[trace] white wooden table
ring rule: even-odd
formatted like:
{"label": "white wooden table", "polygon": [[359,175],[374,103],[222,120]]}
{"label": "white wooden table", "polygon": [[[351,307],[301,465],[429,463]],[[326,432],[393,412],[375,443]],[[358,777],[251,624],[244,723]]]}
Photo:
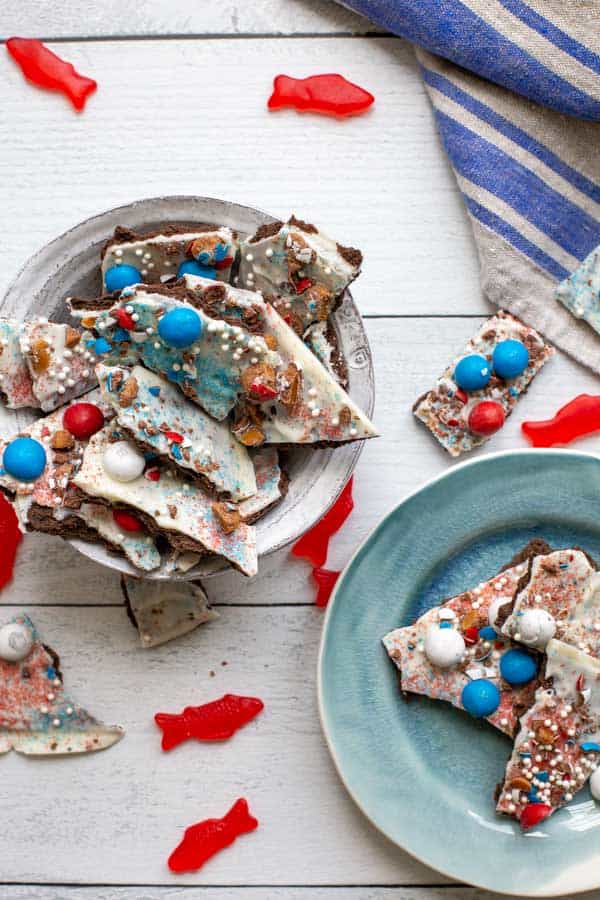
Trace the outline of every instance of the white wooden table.
{"label": "white wooden table", "polygon": [[[439,141],[411,48],[325,0],[204,0],[70,1],[4,0],[0,6],[0,36],[39,36],[100,84],[83,115],[77,116],[64,99],[29,87],[7,56],[0,58],[0,193],[0,294],[28,256],[55,235],[95,212],[144,196],[183,193],[221,197],[261,207],[284,218],[292,211],[365,251],[364,272],[353,293],[365,317],[375,360],[378,396],[376,418],[383,437],[366,445],[355,478],[356,510],[332,545],[327,567],[339,568],[385,513],[410,490],[449,465],[448,459],[411,417],[410,407],[490,311],[479,289],[477,261],[466,214]],[[99,717],[126,725],[126,739],[107,753],[44,763],[12,755],[2,758],[0,896],[17,900],[197,898],[203,900],[351,900],[489,899],[490,895],[452,884],[393,846],[369,825],[342,788],[325,747],[316,710],[315,667],[323,613],[314,608],[308,566],[284,552],[263,561],[260,575],[250,583],[231,573],[207,584],[221,619],[176,643],[143,652],[124,613],[118,578],[56,540],[27,536],[12,585],[2,593],[3,618],[20,608],[32,613],[46,640],[61,653],[67,687]],[[163,756],[152,714],[220,695],[227,690],[262,696],[265,713],[222,747],[189,743]],[[376,94],[376,106],[367,116],[345,122],[264,109],[273,77],[280,72],[301,76],[324,71],[339,71]],[[239,795],[248,796],[261,828],[195,874],[174,878],[164,862],[187,824],[222,812]],[[524,446],[518,424],[525,417],[545,417],[578,392],[598,390],[598,380],[561,354],[545,371],[490,449]]]}

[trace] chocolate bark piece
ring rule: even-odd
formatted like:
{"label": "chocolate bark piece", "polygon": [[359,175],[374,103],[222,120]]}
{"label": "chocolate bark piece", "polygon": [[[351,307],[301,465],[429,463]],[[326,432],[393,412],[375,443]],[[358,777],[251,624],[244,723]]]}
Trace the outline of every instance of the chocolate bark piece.
{"label": "chocolate bark piece", "polygon": [[143,367],[108,367],[99,365],[97,371],[103,397],[113,407],[118,425],[144,451],[156,454],[161,460],[181,470],[182,474],[193,478],[207,489],[237,501],[253,496],[257,489],[254,468],[247,450],[234,439],[226,423],[216,421],[184,396],[174,385]]}
{"label": "chocolate bark piece", "polygon": [[[484,444],[490,437],[474,433],[469,426],[469,416],[476,405],[483,401],[492,401],[500,405],[506,417],[512,412],[519,398],[528,388],[531,382],[543,366],[554,353],[554,349],[534,330],[506,312],[502,311],[485,322],[463,351],[452,363],[438,380],[434,388],[418,399],[412,411],[451,456],[456,457]],[[497,344],[505,340],[517,340],[526,345],[529,355],[528,367],[517,377],[506,381],[493,374],[485,388],[467,393],[459,388],[454,379],[455,366],[464,356],[479,355],[491,362],[493,351]]]}
{"label": "chocolate bark piece", "polygon": [[23,324],[14,320],[2,318],[0,322],[0,396],[4,405],[11,409],[37,406],[38,402],[33,393],[32,379],[24,356],[21,350],[20,340]]}
{"label": "chocolate bark piece", "polygon": [[12,750],[26,755],[39,756],[56,756],[90,752],[107,749],[123,737],[123,729],[118,726],[107,726],[97,720],[65,694],[58,655],[43,643],[33,623],[27,616],[17,615],[1,627],[3,651],[0,657],[0,754]]}
{"label": "chocolate bark piece", "polygon": [[[394,630],[382,638],[385,648],[400,672],[401,690],[408,694],[419,694],[446,701],[462,709],[462,691],[471,680],[482,678],[489,680],[499,688],[500,702],[497,709],[486,718],[490,724],[510,736],[515,733],[520,717],[532,702],[540,679],[536,678],[521,686],[511,686],[500,676],[500,663],[503,655],[516,646],[511,640],[497,633],[492,624],[498,609],[504,604],[512,602],[520,582],[528,567],[528,554],[536,548],[527,546],[520,555],[520,561],[472,589],[464,592],[427,611],[412,625]],[[465,646],[464,655],[455,665],[444,668],[431,661],[425,651],[425,642],[430,629],[447,629],[455,630],[463,639]]]}
{"label": "chocolate bark piece", "polygon": [[[63,416],[70,405],[66,405],[37,420],[28,427],[20,430],[18,434],[0,440],[0,459],[9,443],[17,436],[30,437],[43,445],[46,455],[46,467],[36,481],[20,482],[4,470],[0,471],[0,490],[14,501],[17,514],[23,527],[29,527],[29,509],[33,503],[52,511],[71,504],[71,480],[81,463],[85,441],[73,439],[69,446],[61,449],[57,444],[56,435],[64,433]],[[112,418],[112,410],[107,406],[103,406],[98,391],[94,391],[86,396],[85,400],[98,406],[102,411],[107,422]]]}
{"label": "chocolate bark piece", "polygon": [[151,284],[178,278],[178,270],[182,263],[194,261],[202,268],[205,277],[228,282],[238,249],[238,237],[236,232],[225,226],[201,224],[183,225],[166,225],[158,229],[141,233],[119,226],[115,231],[114,237],[106,242],[102,250],[102,266],[103,286],[106,272],[111,267],[124,264],[137,268],[143,283]]}
{"label": "chocolate bark piece", "polygon": [[278,222],[259,228],[256,234],[241,243],[240,256],[239,282],[243,287],[262,292],[267,299],[300,335],[313,322],[325,321],[336,306],[345,289],[359,275],[362,259],[360,251],[337,243],[311,224],[299,220],[292,216],[287,223]]}
{"label": "chocolate bark piece", "polygon": [[[174,383],[190,398],[216,419],[223,420],[235,406],[233,434],[247,448],[269,443],[281,444],[334,445],[377,436],[373,425],[292,330],[259,294],[233,288],[193,276],[185,276],[183,283],[172,288],[126,288],[117,302],[98,313],[95,328],[102,337],[92,345],[97,353],[99,341],[104,341],[107,364],[117,364],[130,355],[137,355],[144,365]],[[184,309],[192,304],[202,321],[202,334],[190,347],[179,349],[167,344],[158,334],[160,318],[171,311]],[[135,330],[124,330],[117,320],[125,314],[135,318]]]}
{"label": "chocolate bark piece", "polygon": [[280,466],[278,450],[274,447],[264,447],[252,453],[252,460],[255,472],[257,488],[255,495],[238,504],[238,509],[242,520],[248,524],[253,524],[261,518],[281,501],[287,493],[290,479]]}
{"label": "chocolate bark piece", "polygon": [[600,247],[596,247],[572,273],[558,285],[555,291],[555,298],[564,305],[575,318],[582,319],[595,331],[600,334]]}
{"label": "chocolate bark piece", "polygon": [[533,559],[528,577],[522,585],[507,616],[500,620],[503,634],[538,650],[544,650],[549,640],[553,637],[595,657],[600,657],[600,575],[594,562],[585,551],[575,548],[568,548],[537,556]]}
{"label": "chocolate bark piece", "polygon": [[45,318],[39,318],[35,321],[23,323],[20,335],[20,348],[29,370],[32,386],[32,392],[36,401],[35,405],[47,412],[91,390],[97,384],[94,369],[96,358],[93,350],[86,342],[84,335],[69,325],[48,322]]}
{"label": "chocolate bark piece", "polygon": [[209,607],[206,592],[199,583],[185,582],[150,582],[128,576],[122,576],[121,585],[130,617],[138,630],[142,646],[146,648],[158,646],[188,633],[201,625],[218,618],[218,613]]}
{"label": "chocolate bark piece", "polygon": [[89,500],[97,500],[118,509],[130,511],[143,522],[150,534],[163,536],[175,549],[202,553],[207,552],[222,557],[245,575],[255,575],[257,570],[256,540],[254,528],[242,522],[232,533],[226,533],[220,526],[212,510],[213,499],[195,484],[185,481],[168,470],[159,470],[159,480],[151,480],[143,475],[126,482],[114,480],[103,464],[104,455],[111,443],[124,437],[111,424],[93,436],[85,448],[82,464],[73,479],[74,486]]}
{"label": "chocolate bark piece", "polygon": [[526,828],[535,822],[547,817],[570,801],[585,784],[600,761],[600,660],[553,638],[546,647],[545,679],[536,692],[534,703],[522,718],[497,802],[498,812],[514,817]]}

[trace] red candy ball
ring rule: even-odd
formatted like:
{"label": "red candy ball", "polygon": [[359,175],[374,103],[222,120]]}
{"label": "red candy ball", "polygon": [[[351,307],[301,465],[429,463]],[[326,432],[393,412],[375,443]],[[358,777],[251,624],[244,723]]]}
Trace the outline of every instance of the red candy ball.
{"label": "red candy ball", "polygon": [[127,532],[140,532],[144,531],[144,526],[138,518],[124,511],[116,510],[113,513],[113,518],[118,527]]}
{"label": "red candy ball", "polygon": [[72,404],[65,412],[63,418],[63,424],[65,428],[74,437],[79,440],[85,440],[89,438],[104,426],[104,417],[100,409],[96,405],[84,402]]}
{"label": "red candy ball", "polygon": [[519,820],[522,828],[526,830],[538,824],[546,818],[552,813],[552,806],[538,802],[533,802],[524,807]]}
{"label": "red candy ball", "polygon": [[505,421],[505,416],[504,411],[501,405],[494,401],[481,401],[474,406],[469,415],[468,422],[469,429],[477,435],[486,436],[493,434],[501,428]]}

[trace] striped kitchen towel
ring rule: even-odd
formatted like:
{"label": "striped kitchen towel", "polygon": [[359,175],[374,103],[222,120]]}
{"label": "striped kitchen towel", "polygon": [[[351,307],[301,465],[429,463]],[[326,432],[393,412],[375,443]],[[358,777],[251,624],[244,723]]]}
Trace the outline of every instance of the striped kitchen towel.
{"label": "striped kitchen towel", "polygon": [[600,374],[600,336],[574,317],[554,297],[555,284],[567,276],[600,242],[600,108],[600,3],[596,0],[404,0],[346,0],[345,5],[418,44],[417,55],[443,144],[453,166],[472,224],[480,258],[483,288],[489,299],[543,332],[555,344]]}

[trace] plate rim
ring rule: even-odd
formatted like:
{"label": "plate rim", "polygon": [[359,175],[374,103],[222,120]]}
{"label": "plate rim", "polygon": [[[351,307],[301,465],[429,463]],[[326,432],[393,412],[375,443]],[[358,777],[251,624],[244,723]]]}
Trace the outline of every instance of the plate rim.
{"label": "plate rim", "polygon": [[[351,568],[364,548],[373,541],[391,518],[403,505],[433,485],[443,481],[454,473],[495,459],[525,455],[530,456],[534,455],[579,458],[600,463],[600,458],[595,453],[564,448],[547,448],[526,447],[486,453],[472,459],[465,460],[427,479],[416,489],[408,493],[384,515],[378,523],[360,543],[341,572],[328,603],[323,621],[317,660],[316,685],[318,713],[322,732],[338,777],[346,791],[361,813],[377,831],[391,843],[417,861],[457,883],[465,883],[464,877],[437,865],[413,850],[402,845],[381,826],[366,809],[358,795],[347,779],[338,758],[334,740],[329,730],[323,689],[325,646],[334,605]],[[565,897],[565,889],[548,889],[533,893],[520,889],[520,897]],[[477,881],[468,880],[467,885],[506,896],[515,896],[514,892]],[[600,889],[600,872],[594,885],[585,885],[569,892],[569,896]]]}
{"label": "plate rim", "polygon": [[[155,204],[186,204],[190,203],[213,204],[233,210],[247,211],[251,216],[263,217],[268,221],[279,221],[279,218],[259,207],[226,199],[198,194],[181,194],[177,193],[142,197],[97,212],[80,220],[46,242],[27,258],[10,281],[0,300],[0,316],[3,307],[19,289],[19,281],[46,256],[61,252],[60,243],[81,228],[93,228],[95,222],[105,217],[122,214],[126,216],[139,207],[152,209]],[[202,565],[202,560],[190,570],[183,573],[147,572],[138,570],[122,555],[114,555],[115,564],[94,555],[93,548],[97,546],[73,537],[66,541],[85,557],[120,574],[152,581],[186,581],[203,580],[229,573],[234,569],[225,561],[208,562],[205,569],[198,570]],[[310,530],[334,505],[354,472],[364,448],[365,440],[349,444],[344,467],[345,476],[334,477],[335,487],[326,505],[292,537],[276,540],[271,547],[259,553],[258,558],[265,558],[289,546]],[[363,410],[372,419],[376,401],[376,385],[373,355],[362,314],[349,287],[342,295],[349,301],[350,307],[360,322],[363,344],[368,360],[367,368],[370,373],[367,377],[370,389],[369,405]],[[48,270],[44,274],[44,284],[48,283],[54,273]],[[331,465],[331,458],[323,464],[323,471]],[[186,221],[186,213],[182,212],[181,219]]]}

